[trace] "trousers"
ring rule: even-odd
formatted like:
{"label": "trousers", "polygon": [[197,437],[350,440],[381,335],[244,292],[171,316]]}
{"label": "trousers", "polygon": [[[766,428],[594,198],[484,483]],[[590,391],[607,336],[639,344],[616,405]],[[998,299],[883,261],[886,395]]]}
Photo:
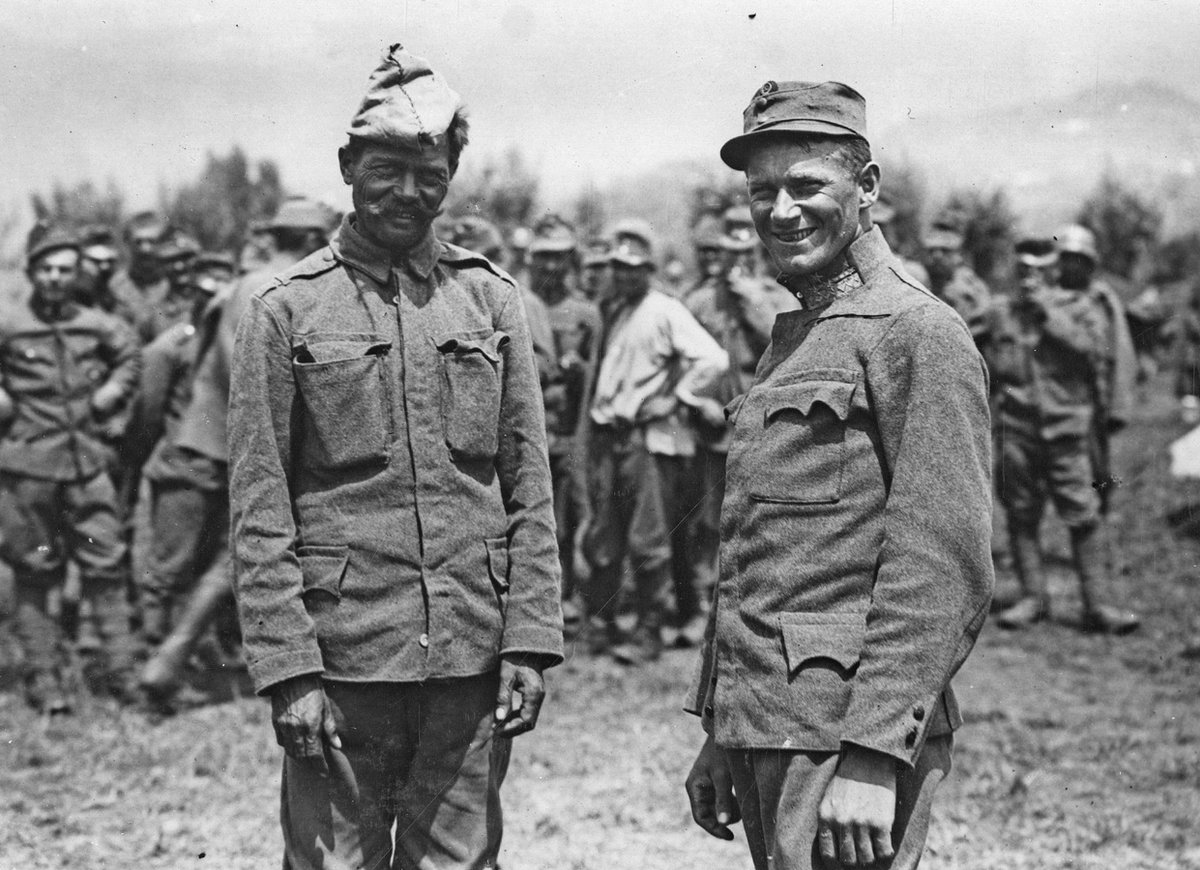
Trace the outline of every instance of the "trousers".
{"label": "trousers", "polygon": [[161,642],[170,629],[178,599],[190,593],[200,584],[221,586],[232,590],[230,578],[228,490],[204,490],[179,481],[151,482],[151,541],[147,575],[144,579],[141,596],[143,634],[151,643]]}
{"label": "trousers", "polygon": [[[817,844],[818,811],[826,789],[836,772],[839,753],[757,749],[753,750],[726,750],[744,829],[756,870],[825,870]],[[951,769],[953,735],[930,737],[912,769],[900,768],[897,775],[896,811],[892,834],[895,856],[888,870],[913,870],[918,866],[926,842],[934,793]]]}
{"label": "trousers", "polygon": [[492,673],[473,677],[423,683],[352,683],[327,680],[324,688],[332,705],[342,749],[327,749],[328,776],[322,776],[314,765],[284,757],[281,816],[285,853],[283,870],[482,870],[495,867],[503,829],[499,791],[507,769],[511,740],[494,740],[491,733],[499,675]]}

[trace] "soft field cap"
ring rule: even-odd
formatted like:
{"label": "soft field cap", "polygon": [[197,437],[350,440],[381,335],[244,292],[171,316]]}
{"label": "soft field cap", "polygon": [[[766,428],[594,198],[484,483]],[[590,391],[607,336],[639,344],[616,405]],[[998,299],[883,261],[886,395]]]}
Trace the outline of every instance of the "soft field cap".
{"label": "soft field cap", "polygon": [[406,52],[398,42],[390,47],[370,77],[367,92],[348,129],[350,136],[394,147],[418,149],[437,144],[445,134],[456,113],[462,106],[461,97],[447,85],[442,77],[433,71],[425,60]]}
{"label": "soft field cap", "polygon": [[766,135],[784,133],[866,138],[865,99],[852,88],[839,82],[783,82],[767,81],[753,96],[743,115],[743,134],[726,142],[720,152],[721,159],[731,168],[741,171],[745,169],[749,145]]}

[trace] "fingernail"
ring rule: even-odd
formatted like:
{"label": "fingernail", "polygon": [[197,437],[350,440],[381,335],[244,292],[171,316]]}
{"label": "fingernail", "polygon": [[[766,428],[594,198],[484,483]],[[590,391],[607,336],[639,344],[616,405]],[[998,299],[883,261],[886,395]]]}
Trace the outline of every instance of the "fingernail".
{"label": "fingernail", "polygon": [[728,824],[730,817],[728,813],[719,813],[717,817],[718,822],[723,825]]}
{"label": "fingernail", "polygon": [[342,748],[342,744],[339,736],[334,736],[331,741],[332,746],[340,750]]}
{"label": "fingernail", "polygon": [[508,711],[506,707],[498,706],[496,709],[496,713],[495,715],[496,719],[502,721],[507,718]]}

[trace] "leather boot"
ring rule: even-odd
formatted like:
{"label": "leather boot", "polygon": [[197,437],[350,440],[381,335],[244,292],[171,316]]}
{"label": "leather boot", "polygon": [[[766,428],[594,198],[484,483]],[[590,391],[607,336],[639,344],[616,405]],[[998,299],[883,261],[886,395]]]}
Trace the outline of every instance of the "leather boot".
{"label": "leather boot", "polygon": [[85,594],[91,607],[102,647],[92,659],[93,664],[88,675],[90,681],[94,686],[124,702],[130,702],[136,699],[133,684],[133,674],[137,656],[137,647],[131,630],[129,610],[124,583],[106,579],[91,578],[85,582]]}
{"label": "leather boot", "polygon": [[1111,572],[1107,561],[1106,528],[1100,524],[1092,526],[1072,528],[1070,532],[1073,556],[1080,583],[1083,612],[1081,627],[1086,631],[1118,635],[1130,634],[1140,626],[1141,620],[1137,614],[1112,605],[1106,600],[1111,593]]}
{"label": "leather boot", "polygon": [[660,625],[647,621],[639,621],[630,637],[623,642],[612,647],[609,652],[613,659],[622,665],[636,666],[658,660],[662,654],[663,643]]}
{"label": "leather boot", "polygon": [[1010,546],[1014,567],[1023,596],[1012,605],[1001,612],[997,618],[997,624],[1002,628],[1015,630],[1026,628],[1047,618],[1050,612],[1049,598],[1041,561],[1040,548],[1036,526],[1021,525],[1010,521]]}
{"label": "leather boot", "polygon": [[186,604],[170,633],[151,657],[141,672],[139,686],[152,696],[161,699],[169,698],[179,686],[184,669],[198,641],[211,624],[217,612],[232,593],[227,574],[220,571],[210,571],[203,577]]}
{"label": "leather boot", "polygon": [[12,625],[13,633],[23,653],[23,684],[26,703],[37,712],[52,715],[70,713],[74,705],[64,684],[63,671],[65,664],[60,624],[49,612],[46,585],[41,581],[17,577],[15,590],[16,608]]}

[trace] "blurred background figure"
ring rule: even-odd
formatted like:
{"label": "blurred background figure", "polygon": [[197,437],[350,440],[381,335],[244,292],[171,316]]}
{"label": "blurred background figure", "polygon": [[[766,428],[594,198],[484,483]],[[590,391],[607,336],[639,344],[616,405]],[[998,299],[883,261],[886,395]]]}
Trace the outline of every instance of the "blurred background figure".
{"label": "blurred background figure", "polygon": [[[658,659],[662,649],[667,589],[674,586],[676,625],[687,626],[702,610],[703,593],[682,556],[677,562],[673,552],[673,531],[684,527],[684,514],[696,503],[686,495],[691,489],[690,464],[695,452],[695,437],[687,415],[693,408],[713,426],[724,420],[721,405],[706,394],[728,367],[728,356],[680,302],[656,287],[655,237],[647,221],[627,218],[613,226],[610,258],[612,293],[602,304],[603,342],[590,403],[587,457],[592,514],[584,544],[593,573],[584,594],[589,619],[587,641],[591,652],[607,652],[620,663],[634,665]],[[632,573],[637,621],[633,634],[625,638],[616,619],[623,569],[627,562]]]}
{"label": "blurred background figure", "polygon": [[[746,206],[729,208],[716,226],[715,255],[704,254],[708,274],[686,295],[685,304],[692,315],[728,354],[729,367],[704,395],[723,408],[751,387],[756,367],[769,342],[776,315],[799,307],[797,299],[775,281],[759,274],[759,240]],[[682,495],[689,509],[684,524],[674,533],[672,554],[676,574],[691,578],[701,592],[702,608],[680,626],[675,645],[683,647],[697,646],[702,639],[709,605],[717,578],[720,513],[725,491],[725,472],[731,429],[724,418],[692,410],[689,421],[695,432],[696,452],[687,476],[690,486]]]}
{"label": "blurred background figure", "polygon": [[592,302],[598,302],[605,298],[610,288],[609,262],[608,257],[611,247],[611,241],[605,238],[591,238],[584,243],[581,258],[580,289],[583,297]]}
{"label": "blurred background figure", "polygon": [[1089,291],[1087,273],[1071,260],[1088,241],[1076,233],[1060,234],[1057,247],[1050,240],[1026,239],[1017,246],[1017,294],[995,299],[983,347],[996,391],[997,466],[995,475],[1009,531],[1010,549],[1022,597],[998,615],[997,624],[1008,629],[1024,629],[1050,616],[1050,598],[1042,564],[1039,532],[1046,501],[1051,501],[1070,535],[1072,559],[1082,598],[1082,629],[1121,635],[1137,629],[1141,619],[1115,605],[1111,560],[1101,503],[1095,436],[1098,418],[1104,418],[1098,388],[1110,363],[1112,323],[1103,303]]}
{"label": "blurred background figure", "polygon": [[964,239],[961,229],[948,222],[935,222],[922,237],[925,258],[924,265],[928,278],[927,288],[952,307],[963,319],[978,345],[988,322],[987,313],[991,295],[987,286],[964,260],[962,251]]}
{"label": "blurred background figure", "polygon": [[578,291],[579,258],[577,237],[571,224],[557,215],[549,215],[537,223],[528,251],[530,286],[546,307],[552,332],[556,365],[551,379],[542,385],[560,561],[563,575],[563,599],[564,623],[569,634],[578,630],[582,617],[575,543],[587,517],[586,481],[580,442],[588,374],[599,339],[600,315],[597,306]]}
{"label": "blurred background figure", "polygon": [[217,608],[232,597],[228,544],[229,511],[222,468],[178,445],[179,424],[191,399],[193,371],[198,349],[198,327],[210,302],[232,283],[234,264],[230,256],[205,252],[194,256],[192,266],[178,292],[188,305],[188,318],[167,328],[142,351],[142,372],[122,452],[130,475],[149,481],[150,507],[147,569],[139,588],[142,640],[151,655],[139,678],[139,685],[156,705],[167,702],[181,683],[184,667]]}
{"label": "blurred background figure", "polygon": [[16,603],[14,631],[24,654],[25,701],[37,710],[51,714],[69,712],[74,705],[71,655],[60,624],[50,613],[50,596],[61,591],[70,562],[77,567],[82,595],[89,605],[100,642],[84,670],[97,689],[127,700],[134,654],[126,592],[128,566],[114,485],[109,473],[113,462],[104,426],[127,405],[136,385],[139,363],[135,338],[123,322],[99,310],[74,302],[80,255],[78,239],[60,229],[38,225],[29,236],[26,258],[31,295],[0,317],[0,406],[8,412],[0,442],[0,535],[3,557],[14,571]]}
{"label": "blurred background figure", "polygon": [[[440,235],[451,243],[484,257],[506,271],[514,264],[520,266],[524,258],[524,251],[510,255],[504,244],[503,235],[495,224],[479,216],[467,216],[454,222],[446,232]],[[553,332],[545,303],[529,287],[527,282],[518,281],[539,370],[539,377],[543,387],[557,377],[557,366]],[[528,239],[522,241],[528,248]]]}
{"label": "blurred background figure", "polygon": [[168,288],[159,256],[160,245],[167,240],[172,228],[166,219],[153,210],[135,213],[125,224],[123,235],[128,259],[126,265],[115,272],[109,283],[111,292],[136,320],[136,331],[144,341],[152,339],[155,308],[167,294]]}

